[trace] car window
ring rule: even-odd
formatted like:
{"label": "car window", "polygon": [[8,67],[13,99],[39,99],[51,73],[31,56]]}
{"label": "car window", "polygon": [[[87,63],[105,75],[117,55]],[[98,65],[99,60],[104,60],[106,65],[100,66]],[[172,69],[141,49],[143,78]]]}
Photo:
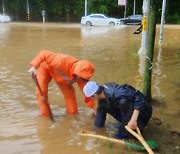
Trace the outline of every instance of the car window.
{"label": "car window", "polygon": [[141,19],[143,17],[140,15],[133,15],[128,17],[130,19]]}
{"label": "car window", "polygon": [[141,15],[137,15],[137,18],[140,19],[143,17]]}
{"label": "car window", "polygon": [[96,15],[93,15],[89,17],[93,18],[104,18],[104,16]]}
{"label": "car window", "polygon": [[133,16],[128,17],[131,19],[136,19],[136,16],[133,15]]}

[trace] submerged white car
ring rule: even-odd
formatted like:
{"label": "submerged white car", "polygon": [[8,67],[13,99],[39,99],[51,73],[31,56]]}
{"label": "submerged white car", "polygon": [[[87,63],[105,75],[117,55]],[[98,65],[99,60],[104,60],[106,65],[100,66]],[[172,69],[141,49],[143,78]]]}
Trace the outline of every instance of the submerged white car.
{"label": "submerged white car", "polygon": [[10,22],[10,17],[8,15],[0,14],[0,23],[9,22]]}
{"label": "submerged white car", "polygon": [[114,18],[110,18],[103,14],[90,14],[92,15],[84,16],[81,18],[81,24],[88,26],[112,26],[119,25],[121,24],[119,19]]}

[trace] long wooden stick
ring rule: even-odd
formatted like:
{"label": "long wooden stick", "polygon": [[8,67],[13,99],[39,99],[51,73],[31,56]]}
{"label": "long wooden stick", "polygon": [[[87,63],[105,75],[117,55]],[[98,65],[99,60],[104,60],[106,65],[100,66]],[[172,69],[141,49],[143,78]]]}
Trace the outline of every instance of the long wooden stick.
{"label": "long wooden stick", "polygon": [[146,142],[142,136],[140,132],[139,128],[137,128],[137,133],[138,131],[139,135],[127,126],[125,126],[126,130],[138,139],[142,144],[145,148],[149,154],[154,154],[154,153],[147,143]]}
{"label": "long wooden stick", "polygon": [[139,127],[137,127],[136,130],[139,135],[144,139],[140,131]]}
{"label": "long wooden stick", "polygon": [[125,144],[125,141],[112,138],[100,135],[92,134],[84,130],[81,130],[78,134],[78,135],[85,136],[94,137],[106,140],[117,143],[124,144]]}
{"label": "long wooden stick", "polygon": [[93,137],[102,139],[113,142],[125,145],[125,146],[138,150],[146,150],[144,147],[139,145],[128,142],[123,140],[115,139],[113,138],[100,135],[92,134],[84,130],[81,130],[78,134],[78,135],[85,136]]}
{"label": "long wooden stick", "polygon": [[50,118],[54,123],[55,121],[52,114],[49,104],[48,104],[46,99],[41,88],[37,79],[36,75],[33,75],[32,73],[32,78],[36,85],[40,93],[42,99],[45,103],[48,108],[49,108],[50,112]]}
{"label": "long wooden stick", "polygon": [[[44,94],[43,93],[38,81],[36,75],[32,75],[32,77],[40,93],[41,97],[44,97]],[[42,98],[44,99],[46,98]]]}

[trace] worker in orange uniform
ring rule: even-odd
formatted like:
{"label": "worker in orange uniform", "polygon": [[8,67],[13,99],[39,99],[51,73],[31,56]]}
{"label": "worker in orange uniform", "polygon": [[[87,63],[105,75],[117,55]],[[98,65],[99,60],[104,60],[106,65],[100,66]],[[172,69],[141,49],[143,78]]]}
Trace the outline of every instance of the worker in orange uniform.
{"label": "worker in orange uniform", "polygon": [[[47,101],[43,99],[42,100],[41,94],[38,89],[36,89],[36,93],[37,101],[39,102],[40,108],[41,116],[45,117],[49,117],[52,116],[52,112],[48,101],[48,85],[51,80],[54,79],[54,80],[62,92],[63,93],[67,112],[71,114],[75,114],[78,112],[76,99],[75,92],[74,88],[72,84],[76,82],[77,82],[78,86],[83,93],[83,88],[93,74],[95,69],[92,63],[86,60],[78,60],[75,58],[71,56],[58,53],[50,52],[52,51],[42,50],[44,51],[40,51],[36,57],[30,62],[31,68],[27,71],[32,75],[36,75],[44,96]],[[95,111],[93,107],[95,103],[92,100],[85,97],[85,101],[90,109],[95,115]]]}

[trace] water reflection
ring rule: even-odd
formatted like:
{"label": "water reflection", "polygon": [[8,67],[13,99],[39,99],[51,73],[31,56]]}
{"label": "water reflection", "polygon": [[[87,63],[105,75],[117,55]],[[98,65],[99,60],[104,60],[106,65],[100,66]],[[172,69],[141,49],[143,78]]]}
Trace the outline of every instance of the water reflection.
{"label": "water reflection", "polygon": [[154,82],[155,82],[153,86],[155,88],[156,92],[153,93],[153,97],[158,97],[159,99],[163,99],[161,98],[165,96],[161,93],[160,86],[161,85],[159,85],[162,78],[163,78],[161,68],[161,60],[162,46],[164,44],[160,43],[159,42],[159,47],[158,51],[157,60],[155,64],[156,67],[154,69],[154,79],[155,77]]}
{"label": "water reflection", "polygon": [[2,23],[0,25],[0,46],[2,47],[6,45],[6,42],[5,41],[7,40],[10,29],[10,25],[5,23],[6,24]]}
{"label": "water reflection", "polygon": [[88,37],[93,37],[91,38],[98,37],[102,37],[103,35],[107,35],[108,31],[110,31],[111,28],[109,27],[88,27],[90,26],[86,27],[87,26],[81,28],[81,35],[83,38]]}
{"label": "water reflection", "polygon": [[85,109],[81,108],[79,110],[79,115],[69,115],[64,112],[66,110],[61,110],[60,112],[61,116],[55,117],[56,123],[53,123],[49,120],[45,118],[40,118],[38,119],[37,132],[38,137],[40,142],[43,147],[43,149],[41,149],[41,153],[45,154],[47,153],[48,154],[50,150],[52,154],[53,153],[58,153],[56,152],[65,153],[70,153],[74,150],[74,153],[78,153],[77,145],[81,149],[83,153],[87,153],[89,151],[96,150],[94,149],[100,145],[96,144],[95,143],[95,139],[90,138],[86,139],[85,137],[82,141],[80,138],[81,137],[76,134],[83,128],[85,128],[83,124],[88,123],[89,125],[87,129],[92,129],[93,125],[92,126],[92,121],[93,119],[87,122],[86,115],[84,115],[83,110]]}
{"label": "water reflection", "polygon": [[145,57],[144,53],[138,53],[139,59],[139,71],[138,69],[139,74],[135,77],[136,83],[136,84],[135,88],[140,90],[141,91],[143,81],[143,77],[145,66]]}

